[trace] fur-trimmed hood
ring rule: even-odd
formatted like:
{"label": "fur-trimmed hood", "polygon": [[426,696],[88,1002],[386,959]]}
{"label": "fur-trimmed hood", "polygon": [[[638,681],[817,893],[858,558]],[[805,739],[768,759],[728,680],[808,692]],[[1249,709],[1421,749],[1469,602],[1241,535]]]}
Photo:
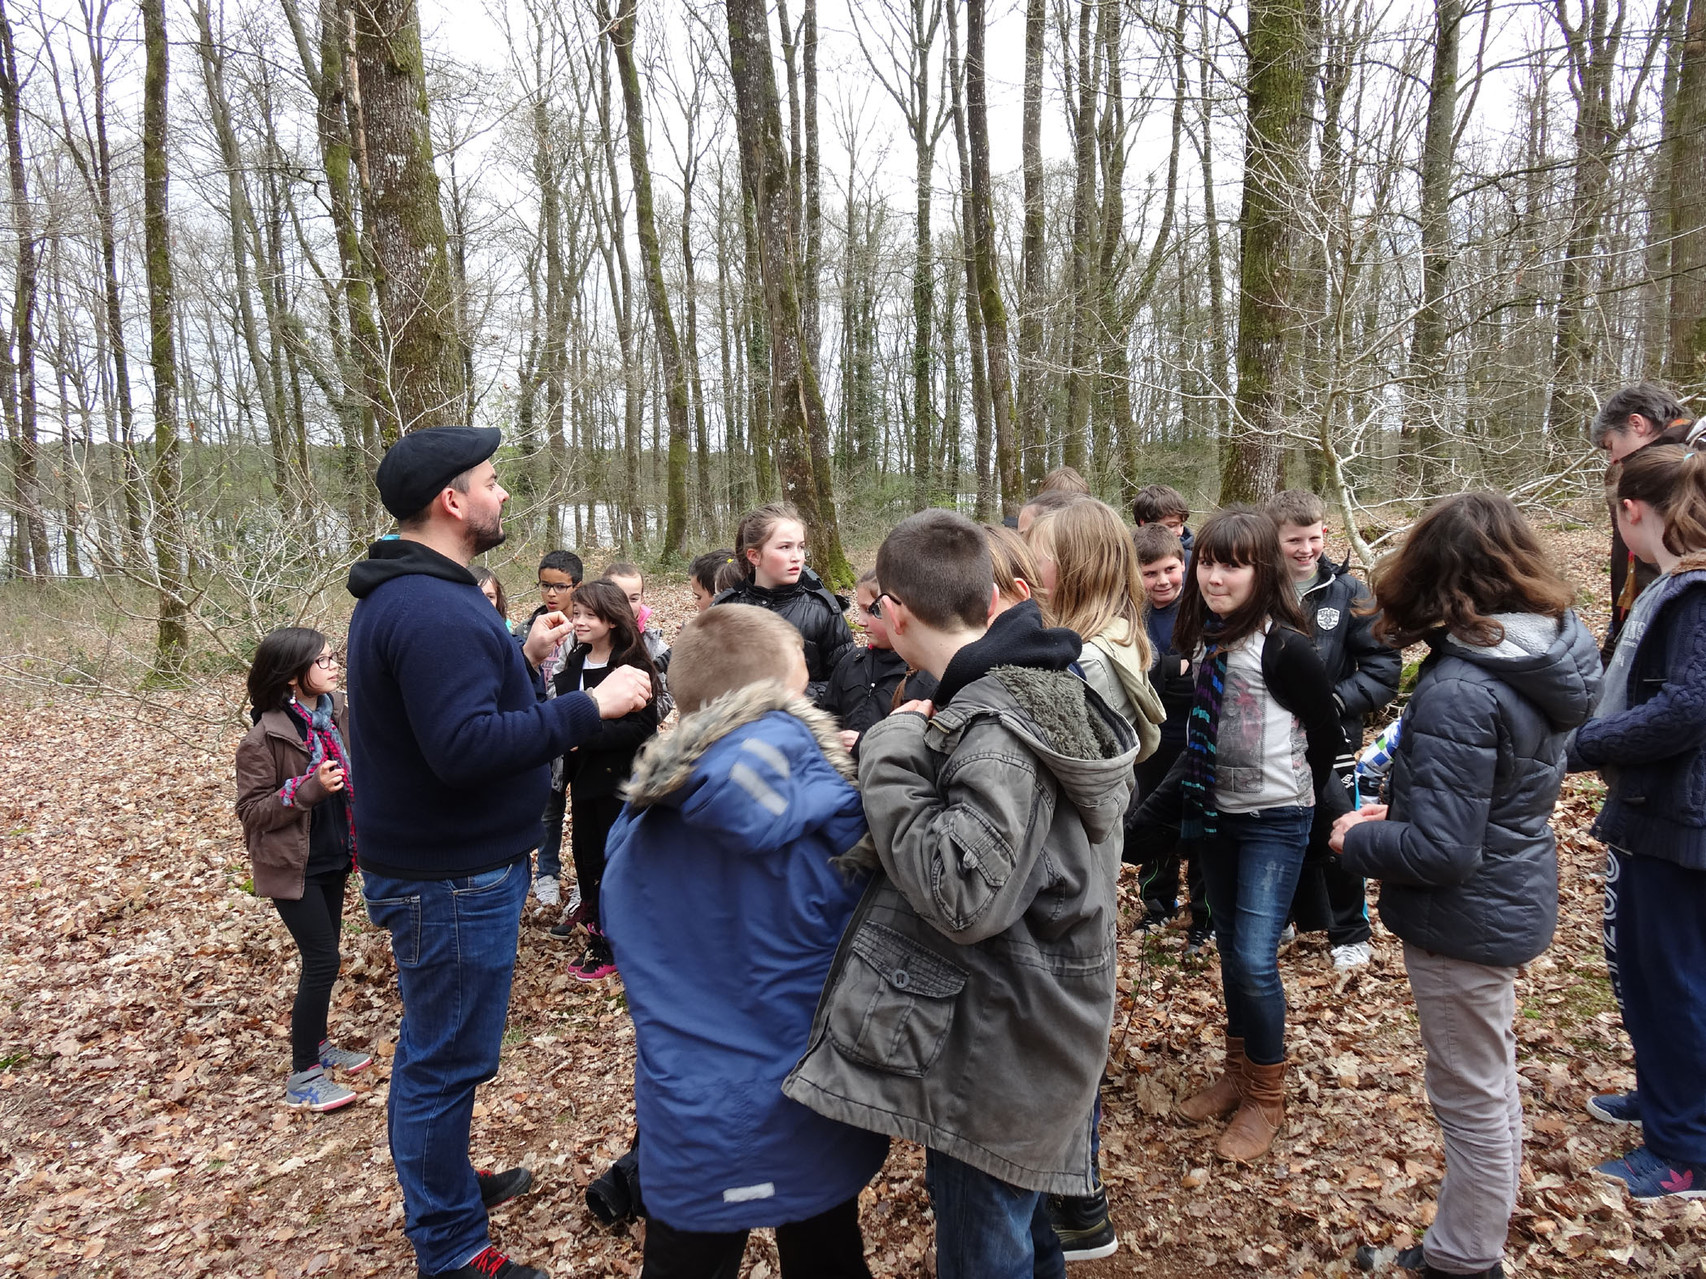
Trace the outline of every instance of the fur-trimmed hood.
{"label": "fur-trimmed hood", "polygon": [[732,690],[692,713],[682,716],[674,731],[651,740],[641,752],[623,794],[631,806],[641,810],[685,788],[707,751],[734,731],[776,710],[800,720],[809,730],[831,766],[849,782],[856,782],[857,769],[849,753],[841,746],[836,720],[800,695],[791,693],[781,682],[770,679]]}

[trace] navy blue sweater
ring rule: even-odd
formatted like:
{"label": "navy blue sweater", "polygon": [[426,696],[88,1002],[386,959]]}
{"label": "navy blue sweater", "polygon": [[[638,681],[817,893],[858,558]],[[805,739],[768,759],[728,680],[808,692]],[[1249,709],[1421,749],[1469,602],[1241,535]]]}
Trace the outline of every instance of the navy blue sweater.
{"label": "navy blue sweater", "polygon": [[349,572],[349,590],[358,600],[350,625],[347,660],[353,773],[361,779],[362,801],[355,809],[361,868],[393,878],[419,880],[458,878],[518,861],[540,843],[552,759],[599,732],[597,705],[582,692],[544,701],[542,684],[467,569],[418,542],[385,538]]}

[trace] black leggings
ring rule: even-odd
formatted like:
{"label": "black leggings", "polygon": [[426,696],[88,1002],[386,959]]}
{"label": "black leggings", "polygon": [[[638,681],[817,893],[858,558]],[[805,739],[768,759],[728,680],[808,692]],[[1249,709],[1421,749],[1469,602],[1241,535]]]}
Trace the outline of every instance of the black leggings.
{"label": "black leggings", "polygon": [[571,847],[577,882],[585,912],[583,918],[591,926],[598,927],[602,923],[599,909],[600,887],[605,866],[605,852],[608,836],[622,810],[624,800],[614,795],[583,797],[575,795],[571,786]]}
{"label": "black leggings", "polygon": [[326,1039],[330,995],[340,968],[339,940],[347,874],[338,874],[321,879],[307,879],[301,900],[273,899],[279,914],[291,934],[301,954],[302,963],[292,1015],[292,1073],[301,1073],[319,1064],[319,1044]]}
{"label": "black leggings", "polygon": [[[870,1279],[871,1273],[864,1260],[864,1245],[860,1227],[857,1195],[815,1217],[776,1228],[782,1279]],[[641,1279],[735,1279],[739,1274],[749,1231],[714,1233],[679,1231],[652,1217],[647,1226]]]}

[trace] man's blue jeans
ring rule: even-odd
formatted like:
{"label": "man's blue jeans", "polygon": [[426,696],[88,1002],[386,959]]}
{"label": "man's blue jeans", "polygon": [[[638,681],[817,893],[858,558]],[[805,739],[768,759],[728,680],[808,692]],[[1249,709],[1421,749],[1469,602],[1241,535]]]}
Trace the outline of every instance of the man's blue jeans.
{"label": "man's blue jeans", "polygon": [[1274,1065],[1284,1060],[1285,994],[1277,966],[1278,943],[1294,896],[1314,816],[1313,808],[1287,805],[1243,814],[1219,813],[1217,835],[1203,844],[1201,854],[1205,888],[1220,959],[1229,1036],[1243,1038],[1246,1057],[1256,1065]]}
{"label": "man's blue jeans", "polygon": [[467,1149],[476,1086],[496,1074],[517,951],[520,914],[529,885],[525,859],[480,875],[444,881],[407,881],[363,873],[363,897],[371,921],[390,932],[403,1011],[391,1075],[388,1105],[388,1139],[405,1204],[405,1232],[416,1250],[419,1269],[429,1275],[461,1266],[488,1244],[487,1219]]}
{"label": "man's blue jeans", "polygon": [[937,1151],[926,1150],[926,1180],[936,1222],[936,1273],[939,1279],[1064,1279],[1066,1268],[1062,1246],[1049,1220],[1045,1194],[1021,1189]]}

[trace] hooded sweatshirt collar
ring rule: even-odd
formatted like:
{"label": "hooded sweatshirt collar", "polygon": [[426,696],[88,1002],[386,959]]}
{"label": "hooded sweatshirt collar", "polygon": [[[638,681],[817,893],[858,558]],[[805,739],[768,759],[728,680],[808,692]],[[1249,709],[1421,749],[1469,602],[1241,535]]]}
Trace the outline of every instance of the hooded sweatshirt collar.
{"label": "hooded sweatshirt collar", "polygon": [[471,586],[476,585],[474,577],[468,569],[420,542],[389,536],[369,546],[368,558],[355,562],[350,571],[347,584],[350,594],[359,599],[365,598],[385,582],[408,575],[424,575]]}
{"label": "hooded sweatshirt collar", "polygon": [[1601,668],[1596,646],[1574,614],[1568,612],[1562,620],[1539,614],[1501,613],[1490,616],[1504,627],[1504,637],[1498,644],[1487,646],[1470,645],[1448,634],[1436,642],[1438,651],[1484,668],[1531,701],[1560,729],[1575,727],[1585,721],[1594,703]]}
{"label": "hooded sweatshirt collar", "polygon": [[960,649],[945,668],[933,702],[939,708],[948,704],[955,694],[999,665],[1046,670],[1067,670],[1082,650],[1081,637],[1067,628],[1045,628],[1039,606],[1029,599],[996,616],[984,636]]}

